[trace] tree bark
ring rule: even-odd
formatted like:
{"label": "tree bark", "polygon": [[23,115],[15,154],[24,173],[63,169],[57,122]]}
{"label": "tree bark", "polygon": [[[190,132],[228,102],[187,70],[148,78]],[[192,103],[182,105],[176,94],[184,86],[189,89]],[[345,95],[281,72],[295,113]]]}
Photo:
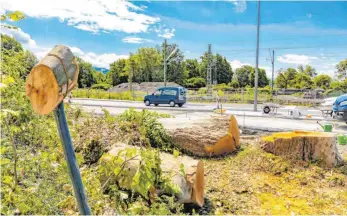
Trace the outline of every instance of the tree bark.
{"label": "tree bark", "polygon": [[174,143],[181,148],[195,155],[200,156],[218,156],[223,155],[234,152],[239,148],[240,144],[240,132],[236,118],[233,116],[231,116],[229,121],[221,123],[218,127],[203,127],[199,126],[191,128],[177,128],[169,131],[169,133],[172,138]]}
{"label": "tree bark", "polygon": [[72,52],[68,47],[61,45],[57,45],[34,67],[28,76],[26,82],[26,94],[29,98],[35,111],[40,114],[47,114],[51,112],[65,97],[74,87],[76,85],[79,71],[77,62]]}
{"label": "tree bark", "polygon": [[261,148],[265,151],[271,153],[275,155],[282,156],[291,159],[297,159],[305,161],[321,161],[328,167],[333,167],[344,163],[337,149],[336,141],[336,137],[333,133],[315,132],[295,131],[293,132],[287,132],[275,133],[270,136],[262,137],[260,143]]}
{"label": "tree bark", "polygon": [[[204,166],[202,161],[196,160],[186,156],[180,156],[176,157],[170,154],[164,153],[160,153],[160,157],[161,161],[160,165],[163,175],[170,175],[171,183],[179,187],[180,191],[176,196],[180,203],[194,203],[200,206],[204,206]],[[109,151],[109,153],[112,157],[116,157],[120,151],[124,150],[128,148],[134,148],[137,150],[136,155],[128,160],[120,167],[121,171],[126,170],[125,175],[127,176],[122,175],[122,177],[114,176],[107,176],[101,175],[101,179],[102,185],[106,185],[111,182],[117,181],[118,186],[125,189],[131,189],[132,180],[136,173],[140,165],[141,161],[140,151],[138,151],[140,148],[123,144],[118,144]],[[154,187],[153,193],[160,195],[168,191],[162,191]],[[180,167],[183,163],[186,176],[183,176],[180,172]]]}

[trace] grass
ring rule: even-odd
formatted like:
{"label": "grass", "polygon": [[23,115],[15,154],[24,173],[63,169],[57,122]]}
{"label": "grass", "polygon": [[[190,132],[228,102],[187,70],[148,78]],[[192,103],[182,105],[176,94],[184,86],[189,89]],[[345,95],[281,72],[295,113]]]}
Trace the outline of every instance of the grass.
{"label": "grass", "polygon": [[[130,91],[122,92],[111,92],[102,90],[92,89],[74,89],[73,92],[73,97],[80,98],[110,99],[120,100],[143,101],[144,96],[148,93],[139,91],[134,91],[132,95]],[[248,103],[252,104],[254,100],[254,93],[250,91],[250,92],[245,91],[245,94],[239,93],[226,93],[222,92],[222,96],[220,96],[222,103]],[[313,104],[308,101],[292,101],[284,100],[279,96],[271,98],[271,94],[259,92],[258,95],[258,103],[264,103],[272,101],[284,105],[299,105],[312,106]],[[192,102],[215,103],[215,98],[211,99],[207,99],[207,94],[202,92],[187,90],[187,99]]]}

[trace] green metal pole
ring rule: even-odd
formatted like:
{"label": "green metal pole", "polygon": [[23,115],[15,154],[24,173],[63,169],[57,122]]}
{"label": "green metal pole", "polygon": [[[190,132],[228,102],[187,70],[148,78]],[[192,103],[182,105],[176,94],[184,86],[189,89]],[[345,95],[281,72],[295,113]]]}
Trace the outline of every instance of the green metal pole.
{"label": "green metal pole", "polygon": [[55,117],[60,138],[62,142],[64,150],[65,158],[67,162],[70,177],[73,185],[75,197],[78,205],[79,210],[82,215],[91,215],[91,211],[89,206],[87,200],[85,193],[84,188],[76,158],[70,135],[66,118],[64,110],[64,105],[62,101],[54,111]]}

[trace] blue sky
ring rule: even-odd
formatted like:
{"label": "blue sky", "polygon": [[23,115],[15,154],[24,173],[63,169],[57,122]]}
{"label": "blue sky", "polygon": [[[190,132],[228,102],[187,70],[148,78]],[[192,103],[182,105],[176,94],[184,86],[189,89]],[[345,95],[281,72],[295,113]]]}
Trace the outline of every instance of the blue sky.
{"label": "blue sky", "polygon": [[[255,60],[257,2],[243,1],[138,1],[127,2],[122,0],[62,0],[58,2],[51,0],[0,0],[2,6],[0,12],[19,10],[25,13],[27,18],[17,23],[19,30],[2,29],[3,33],[14,36],[23,43],[25,47],[41,58],[56,44],[65,44],[71,47],[75,54],[90,62],[95,66],[107,68],[109,63],[120,58],[126,58],[130,52],[134,52],[140,47],[154,46],[161,43],[165,38],[171,43],[177,43],[187,58],[199,58],[207,48],[208,44],[212,44],[212,51],[226,57],[234,69],[246,64],[254,66]],[[312,64],[318,72],[333,75],[336,63],[347,57],[347,2],[326,2],[316,1],[302,2],[298,1],[290,2],[261,1],[260,54],[260,67],[264,68],[270,77],[271,71],[271,63],[266,60],[269,56],[269,49],[275,49],[275,70],[282,68],[295,67],[299,64]]]}

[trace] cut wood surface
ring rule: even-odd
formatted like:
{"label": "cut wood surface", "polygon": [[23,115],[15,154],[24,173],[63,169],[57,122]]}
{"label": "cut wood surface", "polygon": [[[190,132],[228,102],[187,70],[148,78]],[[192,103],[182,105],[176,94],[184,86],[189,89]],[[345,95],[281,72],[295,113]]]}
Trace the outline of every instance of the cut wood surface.
{"label": "cut wood surface", "polygon": [[189,128],[180,128],[169,130],[169,133],[173,139],[174,144],[194,155],[201,156],[217,156],[222,155],[233,152],[239,148],[240,144],[240,132],[236,118],[232,115],[228,121],[219,121],[219,126],[200,125],[195,127]]}
{"label": "cut wood surface", "polygon": [[76,85],[78,76],[78,64],[72,52],[68,47],[61,45],[57,45],[32,69],[26,80],[26,95],[29,97],[34,110],[40,114],[47,114],[51,112],[64,98],[74,87]]}
{"label": "cut wood surface", "polygon": [[[180,192],[176,195],[180,203],[194,203],[200,206],[204,206],[204,166],[203,161],[197,160],[187,156],[175,156],[170,154],[161,152],[160,155],[161,162],[160,166],[164,174],[168,175],[172,173],[170,178],[172,183],[180,188]],[[128,162],[125,167],[127,171],[127,176],[120,179],[118,181],[119,186],[125,189],[131,189],[131,184],[132,180],[136,173],[138,169],[140,164],[141,158],[137,150],[137,156]],[[133,148],[139,150],[139,147],[131,146],[122,143],[118,143],[109,151],[109,155],[116,157],[120,151],[124,150],[128,148]],[[180,167],[183,163],[185,170],[186,177],[180,173]],[[163,193],[167,193],[167,191],[162,191],[155,189],[153,190],[157,195],[161,195]],[[100,180],[104,183],[106,178]]]}
{"label": "cut wood surface", "polygon": [[344,162],[341,158],[337,149],[336,137],[333,133],[316,132],[296,131],[291,132],[287,132],[275,133],[269,136],[263,137],[260,140],[260,145],[263,150],[272,154],[292,159],[297,159],[305,161],[322,161],[325,165],[329,167],[333,167]]}

